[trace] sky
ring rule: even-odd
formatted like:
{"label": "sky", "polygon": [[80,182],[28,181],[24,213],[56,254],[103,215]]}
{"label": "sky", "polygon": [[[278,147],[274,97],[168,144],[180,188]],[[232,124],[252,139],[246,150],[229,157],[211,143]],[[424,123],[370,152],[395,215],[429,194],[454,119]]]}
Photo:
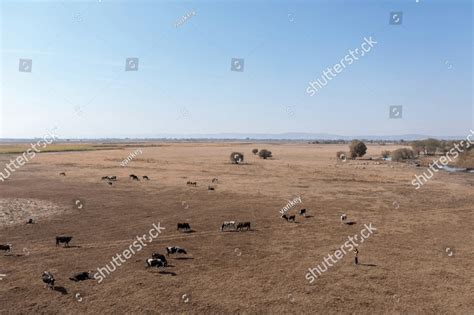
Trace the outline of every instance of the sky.
{"label": "sky", "polygon": [[[24,138],[41,137],[54,127],[62,138],[95,138],[152,137],[169,134],[256,133],[277,133],[295,132],[336,134],[345,136],[419,134],[438,136],[466,136],[474,126],[473,105],[472,28],[473,6],[470,0],[281,1],[119,1],[105,0],[83,1],[42,1],[0,0],[1,20],[1,77],[0,138]],[[337,64],[369,38],[375,42],[368,52],[347,64],[312,96],[307,91],[309,82],[322,78],[323,71]],[[126,58],[138,58],[138,71],[126,71]],[[20,59],[32,59],[31,73],[20,71]],[[232,58],[244,59],[242,71],[231,71]],[[395,118],[390,118],[390,106],[404,106]],[[395,25],[393,12],[403,12]]]}

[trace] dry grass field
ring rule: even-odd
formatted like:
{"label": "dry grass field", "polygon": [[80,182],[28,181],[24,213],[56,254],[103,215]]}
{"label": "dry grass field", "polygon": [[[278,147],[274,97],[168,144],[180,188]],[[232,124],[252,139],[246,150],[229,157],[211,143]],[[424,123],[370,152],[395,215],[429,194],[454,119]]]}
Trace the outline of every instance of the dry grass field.
{"label": "dry grass field", "polygon": [[[142,147],[144,152],[123,168],[120,164],[136,147],[108,150],[46,153],[40,154],[0,185],[0,213],[3,217],[0,229],[0,244],[13,243],[13,253],[0,253],[0,292],[0,313],[135,314],[179,313],[194,314],[249,314],[314,313],[473,314],[474,248],[473,235],[474,174],[439,172],[418,191],[411,184],[414,174],[424,170],[402,163],[363,160],[342,162],[335,159],[335,152],[348,149],[346,145],[314,145],[299,143],[163,143],[153,147]],[[154,222],[166,228],[155,240],[133,256],[101,283],[94,280],[74,282],[67,279],[77,272],[97,269],[109,263],[112,257],[128,248],[138,236],[148,233]],[[314,268],[329,254],[346,242],[348,236],[358,234],[370,222],[378,230],[358,247],[361,265],[354,265],[352,252],[345,256],[310,285],[305,276],[309,268]],[[170,258],[165,273],[153,268],[145,269],[145,260],[155,251],[165,253],[166,246],[180,246],[188,251],[187,259]],[[303,200],[290,213],[306,207],[309,218],[296,217],[297,223],[289,223],[280,218],[279,210],[296,195]],[[253,229],[243,232],[220,232],[220,224],[229,220],[250,221]],[[53,272],[58,290],[49,290],[42,287],[41,274],[46,270]],[[71,248],[55,247],[56,235],[72,235]],[[234,151],[245,153],[245,165],[231,165],[228,155]],[[273,152],[274,159],[262,160],[251,153],[252,148],[267,149]],[[393,150],[397,147],[368,145],[368,156],[378,156],[382,150]],[[194,233],[181,233],[175,229],[178,222],[189,222]],[[100,177],[115,174],[119,179],[110,186]],[[127,176],[133,174],[150,176],[150,180],[132,181]],[[355,225],[341,224],[339,217],[344,212]],[[7,163],[15,154],[2,154],[0,165]],[[220,179],[213,192],[207,189],[214,177]],[[34,218],[37,224],[25,225],[26,216]],[[186,181],[197,181],[197,187],[186,186]],[[75,207],[75,200],[80,200],[82,207]]]}

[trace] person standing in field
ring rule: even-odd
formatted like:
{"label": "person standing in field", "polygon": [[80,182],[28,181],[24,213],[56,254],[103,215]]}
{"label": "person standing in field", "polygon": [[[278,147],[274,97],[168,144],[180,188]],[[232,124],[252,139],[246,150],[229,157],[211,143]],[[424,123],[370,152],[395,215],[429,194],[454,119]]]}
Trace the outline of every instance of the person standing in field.
{"label": "person standing in field", "polygon": [[358,265],[359,263],[358,258],[358,254],[359,252],[357,248],[354,250],[355,257],[354,258],[355,265]]}

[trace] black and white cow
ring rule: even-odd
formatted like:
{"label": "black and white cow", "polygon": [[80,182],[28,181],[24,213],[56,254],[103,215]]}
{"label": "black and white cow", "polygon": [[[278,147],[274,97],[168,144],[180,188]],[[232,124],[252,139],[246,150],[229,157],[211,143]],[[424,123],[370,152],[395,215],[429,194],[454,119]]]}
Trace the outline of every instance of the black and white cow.
{"label": "black and white cow", "polygon": [[9,244],[0,244],[0,250],[6,251],[7,252],[11,252],[12,248],[12,244],[8,243]]}
{"label": "black and white cow", "polygon": [[167,260],[165,256],[159,253],[153,253],[152,256],[153,259],[158,259],[162,261],[163,261],[163,262],[165,266],[165,268],[168,264]]}
{"label": "black and white cow", "polygon": [[222,224],[221,229],[222,232],[225,229],[230,229],[235,230],[236,228],[236,221],[226,221]]}
{"label": "black and white cow", "polygon": [[92,276],[92,272],[81,272],[77,273],[71,277],[69,279],[76,282],[81,281],[88,280],[93,278]]}
{"label": "black and white cow", "polygon": [[174,246],[172,247],[168,247],[166,248],[168,257],[171,254],[187,254],[186,250],[182,248]]}
{"label": "black and white cow", "polygon": [[239,231],[242,231],[243,229],[250,230],[250,226],[252,224],[249,222],[240,222],[237,224],[237,228],[235,228]]}
{"label": "black and white cow", "polygon": [[44,271],[42,275],[42,280],[44,284],[45,282],[45,287],[47,287],[51,289],[54,289],[55,280],[53,275],[50,272]]}
{"label": "black and white cow", "polygon": [[347,215],[346,214],[342,214],[340,217],[341,223],[344,223],[347,219]]}
{"label": "black and white cow", "polygon": [[295,219],[295,215],[292,215],[288,217],[288,222],[292,222],[295,223],[296,222]]}
{"label": "black and white cow", "polygon": [[61,244],[59,243],[64,243],[65,248],[66,247],[69,247],[69,243],[72,239],[72,236],[56,236],[56,246],[58,246]]}
{"label": "black and white cow", "polygon": [[302,216],[306,217],[306,209],[300,209],[298,213],[301,217]]}
{"label": "black and white cow", "polygon": [[158,259],[151,258],[146,260],[146,267],[164,267],[166,266],[164,262],[162,260]]}
{"label": "black and white cow", "polygon": [[177,230],[183,230],[187,231],[191,229],[189,223],[178,223],[177,226]]}

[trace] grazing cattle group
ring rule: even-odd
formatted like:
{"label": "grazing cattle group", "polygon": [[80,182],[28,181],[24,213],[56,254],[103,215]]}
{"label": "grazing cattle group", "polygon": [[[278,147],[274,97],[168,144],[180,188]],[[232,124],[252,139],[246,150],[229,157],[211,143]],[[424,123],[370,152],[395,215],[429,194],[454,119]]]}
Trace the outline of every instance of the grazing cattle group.
{"label": "grazing cattle group", "polygon": [[227,230],[236,231],[242,231],[245,229],[246,231],[250,230],[251,223],[249,222],[243,222],[229,221],[225,221],[221,226],[221,231]]}
{"label": "grazing cattle group", "polygon": [[[285,214],[281,215],[281,218],[285,219],[287,222],[296,223],[296,215],[290,215]],[[306,218],[306,216],[307,210],[305,208],[298,210],[298,215],[302,216]]]}
{"label": "grazing cattle group", "polygon": [[72,236],[56,236],[56,246],[58,246],[61,244],[59,243],[64,243],[64,247],[69,247],[69,243],[72,239]]}

